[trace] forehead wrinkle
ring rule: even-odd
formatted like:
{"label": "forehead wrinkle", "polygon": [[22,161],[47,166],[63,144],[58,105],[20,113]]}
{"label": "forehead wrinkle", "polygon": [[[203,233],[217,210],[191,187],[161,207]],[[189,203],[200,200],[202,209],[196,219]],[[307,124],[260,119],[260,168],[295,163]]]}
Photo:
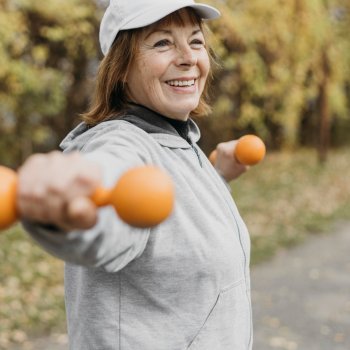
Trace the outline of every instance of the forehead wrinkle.
{"label": "forehead wrinkle", "polygon": [[[164,34],[171,35],[173,34],[172,30],[159,28],[155,28],[155,29],[150,31],[146,36],[145,39],[150,38],[148,37],[154,34],[159,32]],[[196,35],[198,33],[202,33],[202,31],[200,28],[195,30],[191,33],[191,36]]]}

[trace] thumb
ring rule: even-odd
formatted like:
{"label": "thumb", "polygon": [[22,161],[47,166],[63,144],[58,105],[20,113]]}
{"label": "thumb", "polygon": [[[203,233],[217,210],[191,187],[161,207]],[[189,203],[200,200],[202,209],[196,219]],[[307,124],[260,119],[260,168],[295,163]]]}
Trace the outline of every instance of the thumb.
{"label": "thumb", "polygon": [[67,210],[68,225],[75,228],[82,229],[88,229],[93,227],[97,222],[97,209],[95,204],[89,198],[83,197],[76,197],[70,201],[68,205]]}

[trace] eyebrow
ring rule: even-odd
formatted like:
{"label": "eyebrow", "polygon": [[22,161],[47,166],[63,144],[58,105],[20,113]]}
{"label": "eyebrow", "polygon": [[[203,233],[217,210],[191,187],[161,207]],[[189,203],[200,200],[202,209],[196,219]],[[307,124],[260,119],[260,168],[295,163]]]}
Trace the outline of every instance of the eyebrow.
{"label": "eyebrow", "polygon": [[[147,35],[145,39],[146,39],[153,34],[156,33],[170,34],[172,34],[172,31],[171,30],[161,29],[157,29],[153,31],[152,31]],[[191,33],[191,37],[192,36],[198,33],[202,32],[202,30],[201,29],[197,29],[195,30]]]}

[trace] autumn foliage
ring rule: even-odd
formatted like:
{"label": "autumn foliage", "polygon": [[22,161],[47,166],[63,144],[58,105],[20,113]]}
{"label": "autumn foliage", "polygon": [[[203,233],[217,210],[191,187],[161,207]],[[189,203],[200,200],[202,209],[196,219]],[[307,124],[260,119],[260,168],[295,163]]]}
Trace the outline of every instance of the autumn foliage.
{"label": "autumn foliage", "polygon": [[[219,64],[215,69],[215,78],[212,97],[213,115],[199,121],[202,131],[201,147],[208,153],[219,142],[237,138],[247,133],[258,134],[267,144],[268,148],[295,148],[301,145],[318,147],[320,156],[324,158],[329,146],[347,142],[350,129],[349,113],[350,59],[350,5],[348,0],[248,0],[207,0],[222,11],[222,19],[209,23],[214,36],[211,43]],[[20,0],[16,1],[0,0],[0,163],[17,166],[32,152],[51,150],[56,147],[64,135],[79,121],[78,114],[86,110],[93,88],[93,79],[101,56],[98,44],[98,28],[105,1],[75,0]]]}

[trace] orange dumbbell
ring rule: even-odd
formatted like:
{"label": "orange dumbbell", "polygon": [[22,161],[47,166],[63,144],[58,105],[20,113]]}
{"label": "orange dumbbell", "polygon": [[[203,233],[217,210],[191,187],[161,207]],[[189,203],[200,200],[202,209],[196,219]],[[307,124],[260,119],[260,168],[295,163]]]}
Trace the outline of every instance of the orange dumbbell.
{"label": "orange dumbbell", "polygon": [[[264,143],[258,136],[247,134],[249,135],[242,136],[238,141],[234,151],[234,156],[238,162],[244,165],[254,165],[262,161],[265,156],[266,152],[266,148]],[[211,152],[209,158],[210,162],[214,165],[216,163],[217,151],[215,150]]]}
{"label": "orange dumbbell", "polygon": [[[160,223],[168,217],[173,209],[174,199],[174,188],[173,183],[169,176],[158,168],[151,166],[140,166],[132,169],[124,173],[113,188],[107,189],[99,186],[91,197],[96,206],[100,207],[108,205],[112,205],[120,218],[124,221],[132,226],[143,228],[155,226]],[[0,166],[0,229],[5,229],[15,222],[18,218],[16,202],[17,175],[13,170]]]}

